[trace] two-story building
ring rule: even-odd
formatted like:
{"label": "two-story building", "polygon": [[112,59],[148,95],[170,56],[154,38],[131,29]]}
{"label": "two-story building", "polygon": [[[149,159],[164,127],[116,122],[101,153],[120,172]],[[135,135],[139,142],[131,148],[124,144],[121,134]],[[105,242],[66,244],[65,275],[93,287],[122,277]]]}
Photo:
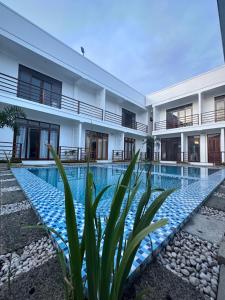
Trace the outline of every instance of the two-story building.
{"label": "two-story building", "polygon": [[15,157],[21,158],[23,162],[30,161],[45,161],[52,160],[46,145],[52,144],[64,160],[84,160],[88,153],[96,161],[129,160],[135,151],[140,149],[144,154],[146,146],[144,141],[148,133],[148,114],[145,104],[145,96],[72,49],[23,17],[1,3],[0,5],[0,109],[8,105],[15,105],[22,108],[26,115],[26,119],[18,119],[18,129],[16,133],[8,128],[0,129],[0,139],[1,159],[6,151],[11,151]]}
{"label": "two-story building", "polygon": [[202,164],[221,163],[225,163],[225,138],[224,134],[225,122],[225,65],[215,69],[151,94],[147,95],[146,103],[147,107],[152,105],[153,113],[153,129],[152,133],[155,138],[155,159],[164,162],[186,162]]}

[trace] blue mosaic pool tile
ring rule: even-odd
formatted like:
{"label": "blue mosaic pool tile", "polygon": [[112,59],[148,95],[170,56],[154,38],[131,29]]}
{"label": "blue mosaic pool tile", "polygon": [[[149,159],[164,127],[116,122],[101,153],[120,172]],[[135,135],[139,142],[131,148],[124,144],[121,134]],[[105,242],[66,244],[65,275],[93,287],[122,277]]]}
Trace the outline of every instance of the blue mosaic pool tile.
{"label": "blue mosaic pool tile", "polygon": [[[156,215],[153,222],[163,218],[169,219],[167,225],[158,229],[150,235],[145,237],[138,250],[132,266],[131,273],[138,269],[142,263],[151,257],[151,254],[160,251],[161,247],[165,246],[171,237],[177,232],[196,210],[200,207],[207,197],[225,178],[225,170],[223,169],[207,177],[195,179],[190,185],[184,185],[169,196]],[[53,228],[67,241],[66,227],[65,222],[64,193],[45,181],[33,174],[28,170],[24,168],[12,169],[12,170],[19,183],[42,221],[46,225]],[[84,225],[84,209],[83,204],[74,200],[76,212],[77,223],[80,237],[82,233]],[[126,222],[125,235],[128,236],[131,231],[135,213],[135,209],[137,205],[137,198],[132,206]],[[101,219],[104,223],[104,217],[110,208],[111,198],[107,198],[99,205],[98,213],[102,216]],[[54,233],[53,236],[58,245],[64,252],[65,256],[69,259],[69,253],[68,246],[57,236]],[[82,271],[84,279],[86,269],[84,264]],[[121,171],[118,167],[110,166],[118,172]],[[159,193],[154,193],[151,202]],[[142,192],[138,192],[139,197]]]}

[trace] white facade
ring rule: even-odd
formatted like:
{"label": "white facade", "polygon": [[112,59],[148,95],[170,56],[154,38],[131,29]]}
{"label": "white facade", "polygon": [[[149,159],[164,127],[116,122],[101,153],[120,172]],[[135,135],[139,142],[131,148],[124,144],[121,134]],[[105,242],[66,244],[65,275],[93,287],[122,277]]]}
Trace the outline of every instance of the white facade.
{"label": "white facade", "polygon": [[[96,152],[96,159],[107,160],[111,161],[113,151],[129,152],[129,146],[125,145],[127,139],[131,139],[134,146],[131,151],[137,150],[146,151],[145,139],[148,133],[148,112],[145,106],[145,96],[101,68],[24,18],[4,5],[0,3],[0,18],[1,22],[0,33],[0,108],[9,105],[15,105],[23,108],[27,119],[59,125],[59,137],[58,146],[87,148],[87,132],[89,131],[107,135],[107,150],[102,150],[103,139],[93,142],[94,151],[107,151],[107,155],[102,156]],[[46,105],[48,91],[43,88],[45,79],[41,84],[38,92],[33,80],[29,86],[29,96],[21,96],[21,81],[19,71],[20,66],[24,66],[45,76],[60,82],[61,86],[60,107],[54,107],[49,104]],[[0,130],[0,143],[14,143],[18,141],[11,129],[5,128]],[[41,139],[39,130],[39,137],[29,126],[26,143],[30,143],[30,139]],[[133,120],[124,120],[123,109],[135,116]],[[32,94],[32,88],[36,89],[36,93],[41,93],[42,100],[38,101]],[[27,153],[25,159],[42,159],[40,154],[31,155]],[[51,89],[51,95],[54,99],[54,94]],[[28,88],[26,85],[25,89],[27,93]],[[34,142],[30,146],[34,147]],[[31,79],[34,80],[35,74]]]}
{"label": "white facade", "polygon": [[[155,149],[156,155],[159,160],[170,161],[181,161],[206,164],[213,163],[220,163],[225,161],[224,153],[225,149],[224,140],[225,116],[225,104],[223,104],[225,100],[225,65],[167,88],[148,95],[146,98],[146,106],[152,106],[154,123],[152,133],[156,141]],[[170,151],[169,146],[175,148]]]}

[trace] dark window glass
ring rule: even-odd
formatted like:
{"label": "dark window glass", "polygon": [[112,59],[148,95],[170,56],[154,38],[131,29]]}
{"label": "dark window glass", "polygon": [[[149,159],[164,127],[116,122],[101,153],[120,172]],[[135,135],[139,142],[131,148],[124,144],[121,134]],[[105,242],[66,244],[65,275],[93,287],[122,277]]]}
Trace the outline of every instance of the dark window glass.
{"label": "dark window glass", "polygon": [[188,139],[188,161],[193,162],[200,162],[200,137],[198,136],[189,136]]}
{"label": "dark window glass", "polygon": [[19,73],[18,92],[17,90],[18,97],[24,98],[33,101],[60,108],[61,106],[61,101],[62,83],[59,81],[53,78],[31,69],[21,65],[19,67]]}
{"label": "dark window glass", "polygon": [[131,160],[133,156],[135,153],[135,139],[131,138],[129,138],[125,137],[124,140],[124,160]]}
{"label": "dark window glass", "polygon": [[59,125],[51,124],[43,122],[36,121],[23,119],[17,119],[18,128],[17,133],[14,137],[16,147],[21,147],[21,159],[50,159],[52,158],[47,147],[50,142],[57,152],[58,151],[59,133],[60,128]]}
{"label": "dark window glass", "polygon": [[161,160],[170,161],[180,161],[181,159],[181,138],[177,137],[178,138],[165,138],[161,139]]}
{"label": "dark window glass", "polygon": [[108,158],[108,134],[98,132],[90,131],[87,130],[86,133],[86,147],[90,152],[90,157],[93,159],[103,160],[107,160]]}
{"label": "dark window glass", "polygon": [[122,126],[130,128],[136,129],[136,114],[132,112],[125,109],[122,109]]}
{"label": "dark window glass", "polygon": [[225,119],[225,95],[217,97],[215,99],[215,120],[216,122],[220,121],[224,121]]}
{"label": "dark window glass", "polygon": [[192,105],[186,105],[188,106],[179,107],[168,110],[167,111],[167,120],[166,125],[167,123],[167,129],[174,128],[176,128],[186,126],[191,126],[193,121],[192,116]]}

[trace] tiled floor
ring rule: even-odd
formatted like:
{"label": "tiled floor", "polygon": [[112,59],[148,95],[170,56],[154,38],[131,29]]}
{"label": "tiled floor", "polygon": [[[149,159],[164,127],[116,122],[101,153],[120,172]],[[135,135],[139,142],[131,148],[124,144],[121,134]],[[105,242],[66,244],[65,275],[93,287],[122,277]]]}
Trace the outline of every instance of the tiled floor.
{"label": "tiled floor", "polygon": [[[151,254],[152,250],[158,251],[162,245],[166,244],[169,238],[177,232],[180,228],[202,204],[206,198],[225,178],[225,170],[222,169],[208,177],[196,181],[190,185],[180,189],[175,192],[169,197],[156,215],[155,220],[162,218],[167,218],[169,223],[165,226],[157,230],[149,236],[144,239],[138,251],[132,266],[132,272],[140,266]],[[65,221],[64,198],[63,193],[40,178],[36,176],[24,168],[16,169],[16,168],[12,170],[20,185],[26,194],[32,205],[44,223],[48,226],[52,227],[59,232],[66,241],[67,239]],[[80,235],[82,231],[84,219],[84,212],[83,205],[79,202],[75,201],[77,221]],[[135,213],[133,207],[128,217],[128,221],[126,225],[126,230],[127,234],[131,230],[133,217]],[[59,238],[55,237],[58,244],[64,251],[65,254],[68,258],[68,249]],[[83,275],[85,275],[85,266],[83,270]],[[102,211],[104,212],[104,207]]]}

